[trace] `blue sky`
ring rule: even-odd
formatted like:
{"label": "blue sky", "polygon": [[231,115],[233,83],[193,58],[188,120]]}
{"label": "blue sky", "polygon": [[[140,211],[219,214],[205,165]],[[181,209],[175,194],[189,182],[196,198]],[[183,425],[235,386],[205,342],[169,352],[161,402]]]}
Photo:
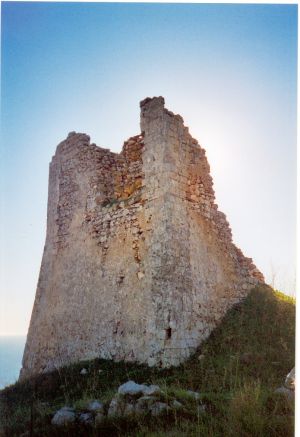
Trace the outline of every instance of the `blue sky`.
{"label": "blue sky", "polygon": [[2,163],[1,174],[3,191],[1,217],[2,246],[1,281],[2,334],[26,333],[33,303],[45,236],[48,174],[48,166],[57,144],[72,130],[86,132],[97,145],[120,151],[124,140],[139,132],[139,101],[148,96],[163,95],[169,109],[182,115],[192,134],[206,150],[214,180],[217,202],[231,224],[234,240],[247,256],[251,256],[270,282],[275,273],[275,285],[289,293],[294,292],[296,215],[296,149],[297,5],[132,4],[70,3],[24,3],[2,2]]}

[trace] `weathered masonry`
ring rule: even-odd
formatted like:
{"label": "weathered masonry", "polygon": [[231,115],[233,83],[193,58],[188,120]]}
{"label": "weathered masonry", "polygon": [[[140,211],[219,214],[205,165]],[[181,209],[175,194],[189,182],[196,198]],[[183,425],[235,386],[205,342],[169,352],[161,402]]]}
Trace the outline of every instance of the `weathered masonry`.
{"label": "weathered masonry", "polygon": [[210,333],[231,306],[243,298],[253,286],[264,281],[263,276],[232,242],[231,230],[225,216],[216,206],[209,166],[204,150],[190,134],[181,117],[165,109],[163,97],[146,98],[141,103],[141,133],[126,141],[120,154],[98,147],[84,134],[71,133],[58,147],[50,165],[47,229],[46,241],[36,295],[23,361],[21,377],[50,370],[70,362],[98,357],[141,362],[161,366],[177,365],[188,357]]}

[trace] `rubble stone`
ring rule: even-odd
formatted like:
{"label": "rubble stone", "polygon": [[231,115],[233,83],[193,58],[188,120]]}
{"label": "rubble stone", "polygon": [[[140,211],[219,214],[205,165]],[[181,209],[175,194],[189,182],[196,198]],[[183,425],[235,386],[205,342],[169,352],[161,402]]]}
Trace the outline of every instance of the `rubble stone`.
{"label": "rubble stone", "polygon": [[55,413],[51,421],[51,424],[57,426],[64,426],[74,422],[76,418],[75,411],[73,408],[65,406],[66,407],[63,407]]}
{"label": "rubble stone", "polygon": [[109,406],[107,414],[108,417],[115,416],[121,416],[123,413],[124,407],[124,403],[120,398],[116,397],[112,399],[109,405]]}
{"label": "rubble stone", "polygon": [[104,409],[104,405],[103,403],[98,401],[99,400],[95,400],[91,402],[87,405],[87,410],[91,412],[102,412]]}
{"label": "rubble stone", "polygon": [[196,400],[199,400],[200,398],[200,393],[189,390],[188,389],[187,393],[190,397]]}
{"label": "rubble stone", "polygon": [[127,395],[132,396],[136,396],[144,394],[145,390],[147,390],[147,387],[144,385],[138,384],[133,381],[128,381],[120,386],[118,389],[118,394],[124,395],[125,396]]}
{"label": "rubble stone", "polygon": [[81,413],[78,417],[79,422],[85,425],[92,426],[94,423],[94,418],[92,413]]}
{"label": "rubble stone", "polygon": [[169,411],[170,409],[170,408],[166,403],[160,402],[155,402],[150,408],[151,415],[154,416],[158,416],[164,413]]}

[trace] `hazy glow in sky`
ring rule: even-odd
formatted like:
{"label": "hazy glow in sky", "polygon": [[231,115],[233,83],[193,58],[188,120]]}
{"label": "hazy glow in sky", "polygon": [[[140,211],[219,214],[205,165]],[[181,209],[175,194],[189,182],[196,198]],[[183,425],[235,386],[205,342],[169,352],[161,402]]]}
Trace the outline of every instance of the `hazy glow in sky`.
{"label": "hazy glow in sky", "polygon": [[297,5],[118,4],[76,3],[8,3],[2,2],[2,141],[3,147],[1,176],[4,189],[1,216],[1,291],[1,334],[26,333],[33,303],[45,236],[48,174],[48,165],[58,143],[72,130],[88,133],[96,144],[119,152],[125,139],[139,132],[139,101],[148,96],[164,95],[167,108],[182,115],[192,134],[206,150],[214,180],[217,202],[231,224],[234,240],[246,256],[250,256],[266,276],[267,281],[272,281],[272,270],[276,272],[275,285],[289,293],[294,292],[295,266],[296,191],[296,119]]}

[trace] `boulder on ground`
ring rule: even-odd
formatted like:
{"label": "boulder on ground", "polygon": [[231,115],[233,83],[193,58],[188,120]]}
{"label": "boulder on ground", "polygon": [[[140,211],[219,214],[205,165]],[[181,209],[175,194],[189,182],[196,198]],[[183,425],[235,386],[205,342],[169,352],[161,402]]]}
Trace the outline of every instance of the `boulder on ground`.
{"label": "boulder on ground", "polygon": [[65,406],[66,407],[63,407],[55,413],[51,421],[51,424],[57,426],[63,426],[75,422],[76,414],[75,416],[75,411],[73,408]]}
{"label": "boulder on ground", "polygon": [[149,411],[150,410],[152,416],[158,416],[169,411],[169,407],[166,403],[160,402],[156,402],[150,407]]}
{"label": "boulder on ground", "polygon": [[176,399],[174,400],[173,401],[171,405],[175,410],[179,410],[184,408],[182,403],[178,401]]}
{"label": "boulder on ground", "polygon": [[138,384],[133,381],[128,381],[120,386],[118,389],[118,394],[120,394],[126,396],[126,395],[133,396],[143,395],[145,390],[147,389],[147,386],[140,384]]}
{"label": "boulder on ground", "polygon": [[196,400],[199,400],[200,398],[200,393],[189,390],[188,389],[186,393],[191,397]]}
{"label": "boulder on ground", "polygon": [[156,399],[150,396],[142,396],[136,401],[135,408],[137,414],[142,414],[148,411],[149,411],[149,406],[151,406],[155,401],[156,403]]}
{"label": "boulder on ground", "polygon": [[143,394],[146,396],[152,396],[159,395],[161,392],[161,390],[159,386],[157,385],[152,385],[148,386],[146,385],[143,391]]}
{"label": "boulder on ground", "polygon": [[85,425],[92,426],[94,423],[94,418],[92,413],[88,412],[86,413],[81,413],[78,418],[79,422]]}
{"label": "boulder on ground", "polygon": [[104,409],[104,404],[100,402],[97,400],[93,400],[87,405],[87,409],[88,411],[97,413],[101,411],[102,413]]}
{"label": "boulder on ground", "polygon": [[124,404],[121,398],[116,397],[112,399],[110,403],[107,415],[108,417],[115,416],[120,416],[123,414]]}
{"label": "boulder on ground", "polygon": [[295,396],[294,391],[282,386],[282,387],[277,388],[274,392],[276,394],[283,395],[288,399],[292,401],[292,399],[293,401]]}

